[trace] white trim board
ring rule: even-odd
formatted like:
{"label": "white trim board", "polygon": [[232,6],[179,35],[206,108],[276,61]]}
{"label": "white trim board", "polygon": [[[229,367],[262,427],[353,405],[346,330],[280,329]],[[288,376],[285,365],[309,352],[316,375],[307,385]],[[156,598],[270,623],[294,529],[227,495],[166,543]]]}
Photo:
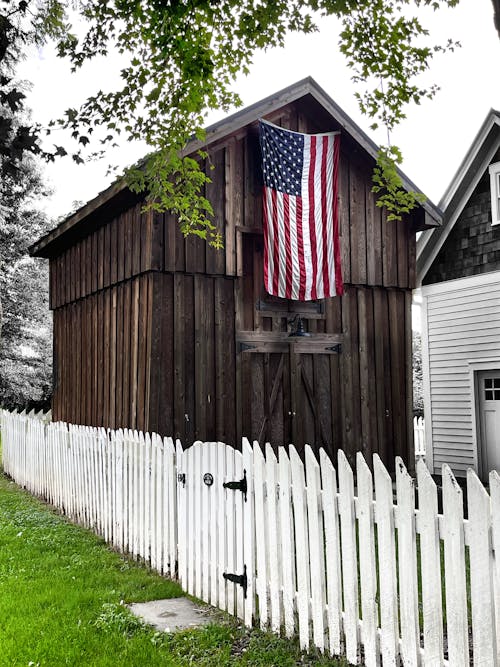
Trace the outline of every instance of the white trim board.
{"label": "white trim board", "polygon": [[500,284],[500,270],[485,273],[432,284],[419,287],[423,297],[448,293],[460,290],[464,290],[482,286]]}

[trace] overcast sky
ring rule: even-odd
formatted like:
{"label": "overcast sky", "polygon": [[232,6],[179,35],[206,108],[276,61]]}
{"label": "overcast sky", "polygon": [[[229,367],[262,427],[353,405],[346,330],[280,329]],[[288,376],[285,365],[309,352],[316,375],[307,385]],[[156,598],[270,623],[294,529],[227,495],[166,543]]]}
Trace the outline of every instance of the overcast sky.
{"label": "overcast sky", "polygon": [[[490,108],[500,109],[500,86],[498,72],[500,60],[500,42],[493,26],[491,0],[461,0],[459,7],[434,14],[428,24],[435,42],[444,42],[449,37],[462,42],[462,49],[455,53],[437,56],[429,79],[442,87],[435,99],[408,109],[408,118],[393,134],[392,141],[402,148],[405,159],[403,170],[432,201],[437,204]],[[358,112],[349,71],[337,48],[338,24],[333,20],[322,22],[320,33],[310,36],[293,36],[288,39],[286,49],[258,54],[249,76],[241,78],[236,87],[247,106],[307,76],[312,76],[339,105],[378,143],[385,142],[385,135],[369,132],[369,121]],[[110,57],[90,65],[79,75],[70,75],[68,65],[56,58],[50,47],[32,54],[23,66],[22,75],[33,82],[33,88],[27,99],[35,119],[45,123],[69,107],[73,107],[99,88],[113,85],[120,63]],[[75,166],[68,158],[46,168],[54,194],[47,206],[48,212],[55,216],[66,214],[74,201],[88,201],[108,186],[112,179],[105,176],[108,163],[119,164],[124,167],[140,157],[146,149],[141,146],[134,146],[113,155],[99,164]],[[213,113],[207,121],[212,122],[219,120],[221,114]],[[65,143],[58,138],[56,143]]]}

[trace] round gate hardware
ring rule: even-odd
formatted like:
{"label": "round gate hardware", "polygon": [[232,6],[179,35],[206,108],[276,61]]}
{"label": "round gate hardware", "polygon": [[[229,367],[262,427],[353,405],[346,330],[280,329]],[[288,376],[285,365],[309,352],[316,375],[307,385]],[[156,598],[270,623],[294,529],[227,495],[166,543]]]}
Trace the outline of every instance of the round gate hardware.
{"label": "round gate hardware", "polygon": [[203,480],[206,485],[209,486],[213,485],[214,479],[212,474],[211,473],[207,473],[203,476]]}

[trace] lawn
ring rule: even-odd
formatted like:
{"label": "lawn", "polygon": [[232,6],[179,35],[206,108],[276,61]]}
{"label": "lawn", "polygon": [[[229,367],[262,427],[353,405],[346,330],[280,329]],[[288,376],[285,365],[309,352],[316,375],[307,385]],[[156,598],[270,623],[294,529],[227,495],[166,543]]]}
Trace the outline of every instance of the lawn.
{"label": "lawn", "polygon": [[316,655],[301,654],[296,643],[254,630],[249,632],[221,613],[216,623],[199,630],[190,630],[175,634],[159,633],[139,623],[122,603],[179,596],[183,593],[177,584],[159,576],[146,567],[110,550],[101,539],[90,532],[73,525],[0,474],[0,666],[59,667],[65,665],[101,667],[210,665],[262,665],[285,666],[314,664],[335,667],[347,667],[347,662]]}

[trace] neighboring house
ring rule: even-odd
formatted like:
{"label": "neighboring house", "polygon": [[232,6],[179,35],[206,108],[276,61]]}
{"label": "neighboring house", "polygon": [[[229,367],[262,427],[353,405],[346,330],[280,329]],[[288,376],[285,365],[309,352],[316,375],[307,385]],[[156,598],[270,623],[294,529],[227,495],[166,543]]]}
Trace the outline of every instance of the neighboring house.
{"label": "neighboring house", "polygon": [[439,475],[443,463],[448,463],[457,475],[464,476],[468,467],[473,467],[485,481],[491,469],[500,470],[500,112],[491,110],[439,205],[443,212],[443,226],[420,236],[417,245],[418,283],[422,285],[422,339],[427,459],[433,471]]}
{"label": "neighboring house", "polygon": [[[439,212],[427,202],[401,222],[387,222],[384,211],[376,207],[370,184],[378,148],[312,79],[305,79],[207,129],[206,146],[213,169],[207,193],[215,209],[215,222],[224,239],[224,251],[215,251],[198,238],[183,239],[172,216],[142,212],[142,201],[119,183],[109,188],[33,246],[33,255],[50,258],[50,301],[54,314],[54,419],[85,424],[136,428],[181,438],[185,445],[197,439],[239,443],[242,436],[270,443],[322,446],[332,455],[342,446],[352,461],[359,449],[369,458],[378,451],[388,467],[394,467],[394,454],[413,464],[411,348],[411,296],[416,277],[415,232],[440,223]],[[344,296],[313,302],[299,302],[269,297],[263,290],[262,183],[257,121],[260,116],[288,129],[312,133],[341,130],[338,197]],[[311,337],[290,337],[291,321],[298,314]],[[416,189],[405,176],[405,188]]]}

